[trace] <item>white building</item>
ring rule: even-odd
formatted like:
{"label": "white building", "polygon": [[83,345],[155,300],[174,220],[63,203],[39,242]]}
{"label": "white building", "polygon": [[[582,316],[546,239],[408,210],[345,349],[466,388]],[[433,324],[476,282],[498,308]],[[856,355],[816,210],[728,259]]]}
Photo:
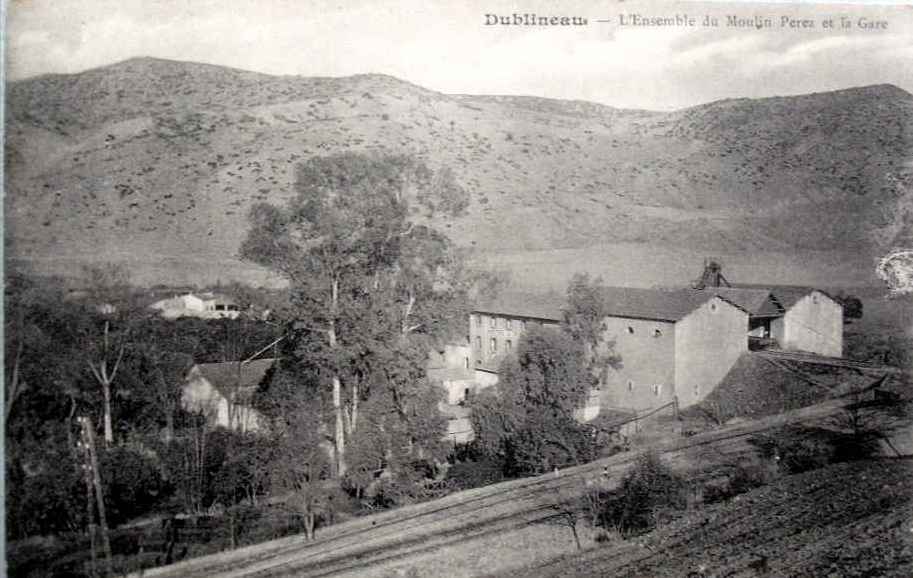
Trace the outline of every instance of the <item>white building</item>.
{"label": "white building", "polygon": [[234,319],[240,315],[240,310],[235,300],[228,296],[221,294],[209,292],[197,294],[189,293],[158,301],[149,306],[160,311],[165,318],[172,319],[183,317],[195,317],[207,319],[229,318]]}

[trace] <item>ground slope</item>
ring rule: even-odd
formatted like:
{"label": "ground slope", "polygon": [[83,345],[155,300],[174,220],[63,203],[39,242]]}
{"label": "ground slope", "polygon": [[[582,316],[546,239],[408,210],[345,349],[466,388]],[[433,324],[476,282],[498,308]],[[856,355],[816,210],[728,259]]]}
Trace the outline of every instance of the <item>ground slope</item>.
{"label": "ground slope", "polygon": [[648,576],[655,577],[708,576],[913,576],[913,498],[908,483],[913,475],[913,464],[908,460],[881,460],[840,464],[783,479],[769,486],[738,496],[735,500],[701,509],[638,540],[590,550],[581,555],[569,556],[548,563],[525,568],[513,576]]}

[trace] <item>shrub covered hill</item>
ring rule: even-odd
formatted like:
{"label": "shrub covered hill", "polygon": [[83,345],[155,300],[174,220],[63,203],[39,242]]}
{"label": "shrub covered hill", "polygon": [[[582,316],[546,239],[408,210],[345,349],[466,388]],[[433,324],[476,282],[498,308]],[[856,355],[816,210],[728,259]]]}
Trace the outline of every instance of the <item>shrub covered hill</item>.
{"label": "shrub covered hill", "polygon": [[246,230],[247,209],[257,201],[280,202],[292,194],[293,168],[299,159],[347,150],[405,152],[424,158],[432,167],[449,167],[472,196],[467,216],[444,225],[458,243],[485,253],[563,249],[618,243],[646,243],[661,247],[690,247],[700,251],[841,251],[874,255],[907,232],[913,170],[913,96],[893,86],[879,85],[804,96],[727,100],[667,113],[616,109],[592,103],[525,97],[445,95],[383,75],[322,78],[272,76],[209,65],[142,58],[70,75],[48,75],[8,84],[6,229],[10,256],[67,261],[132,257],[136,263],[169,258],[175,267],[231,261]]}

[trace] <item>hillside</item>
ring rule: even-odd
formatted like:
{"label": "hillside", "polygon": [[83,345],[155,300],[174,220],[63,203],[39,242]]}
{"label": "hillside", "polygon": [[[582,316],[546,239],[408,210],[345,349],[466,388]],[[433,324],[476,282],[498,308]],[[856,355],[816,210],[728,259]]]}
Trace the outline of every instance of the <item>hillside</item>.
{"label": "hillside", "polygon": [[628,542],[561,558],[505,575],[550,577],[573,576],[650,576],[655,577],[706,576],[909,576],[913,568],[913,540],[909,527],[913,509],[906,483],[912,473],[909,462],[895,460],[844,464],[785,478],[771,485],[744,495],[733,501],[699,510],[633,543]]}
{"label": "hillside", "polygon": [[442,225],[460,245],[475,247],[480,255],[542,255],[551,251],[573,251],[572,261],[597,247],[641,246],[695,253],[806,255],[810,261],[828,260],[854,267],[909,232],[897,209],[909,206],[913,174],[913,96],[890,85],[795,97],[722,101],[670,113],[615,109],[592,103],[527,97],[444,95],[387,76],[361,75],[344,78],[277,77],[208,65],[140,58],[72,75],[44,76],[8,84],[6,242],[12,256],[50,263],[52,268],[80,260],[125,259],[163,271],[185,268],[204,276],[227,276],[245,229],[247,209],[257,201],[281,202],[293,193],[292,170],[298,159],[346,150],[409,152],[453,171],[472,197],[468,216]]}

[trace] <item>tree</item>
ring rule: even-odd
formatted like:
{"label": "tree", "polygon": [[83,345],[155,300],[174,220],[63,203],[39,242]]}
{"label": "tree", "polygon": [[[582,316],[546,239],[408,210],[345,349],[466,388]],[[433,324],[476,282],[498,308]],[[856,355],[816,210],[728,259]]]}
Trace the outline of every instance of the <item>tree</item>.
{"label": "tree", "polygon": [[318,520],[323,517],[333,518],[335,505],[341,498],[337,491],[338,487],[330,484],[333,469],[321,430],[321,403],[315,390],[294,392],[294,404],[299,412],[299,419],[281,421],[274,430],[276,434],[275,453],[272,463],[273,485],[280,492],[290,494],[285,504],[303,519],[306,539],[314,539]]}
{"label": "tree", "polygon": [[518,343],[515,356],[506,357],[499,368],[499,380],[493,391],[481,393],[471,404],[472,422],[482,446],[488,453],[501,456],[511,473],[536,474],[560,466],[583,463],[595,457],[590,431],[575,420],[575,413],[587,401],[593,382],[587,366],[585,346],[565,331],[548,327],[530,327]]}
{"label": "tree", "polygon": [[605,379],[608,368],[621,366],[621,358],[614,353],[614,342],[606,342],[604,338],[606,329],[605,320],[609,313],[607,305],[601,293],[604,287],[602,278],[591,280],[588,274],[577,274],[573,276],[567,291],[568,301],[563,313],[564,318],[562,327],[574,340],[584,344],[584,352],[587,368],[592,377],[594,388]]}
{"label": "tree", "polygon": [[462,262],[448,239],[430,227],[439,215],[456,215],[466,208],[467,196],[447,170],[434,172],[410,157],[347,154],[311,159],[296,168],[296,195],[284,208],[259,203],[250,212],[251,229],[241,248],[242,257],[279,272],[290,281],[290,304],[286,315],[295,322],[296,335],[315,334],[320,339],[302,338],[294,356],[312,365],[331,393],[336,475],[346,474],[346,441],[354,437],[359,424],[359,403],[367,397],[372,380],[383,376],[381,387],[401,387],[396,377],[405,373],[396,370],[386,375],[378,357],[411,366],[413,357],[403,354],[430,341],[444,339],[459,318],[466,291]]}
{"label": "tree", "polygon": [[851,323],[854,320],[863,318],[863,303],[858,297],[843,293],[841,293],[836,296],[836,300],[843,306],[843,320],[845,324]]}
{"label": "tree", "polygon": [[504,460],[506,468],[513,473],[537,473],[565,463],[581,463],[594,457],[595,445],[591,430],[578,423],[575,416],[604,378],[608,368],[618,366],[622,361],[614,352],[614,344],[604,339],[607,308],[602,295],[602,280],[579,274],[574,276],[568,288],[568,300],[560,328],[532,328],[523,335],[514,355],[505,358],[500,368],[497,387],[476,397],[471,404],[473,425],[483,450]]}
{"label": "tree", "polygon": [[129,315],[128,304],[130,288],[128,271],[123,266],[109,263],[97,266],[88,266],[84,268],[84,275],[87,279],[89,290],[88,314],[92,317],[84,327],[84,356],[87,366],[101,388],[103,397],[103,411],[104,437],[106,446],[110,446],[114,442],[112,410],[113,385],[121,365],[129,338],[129,328],[127,321]]}

